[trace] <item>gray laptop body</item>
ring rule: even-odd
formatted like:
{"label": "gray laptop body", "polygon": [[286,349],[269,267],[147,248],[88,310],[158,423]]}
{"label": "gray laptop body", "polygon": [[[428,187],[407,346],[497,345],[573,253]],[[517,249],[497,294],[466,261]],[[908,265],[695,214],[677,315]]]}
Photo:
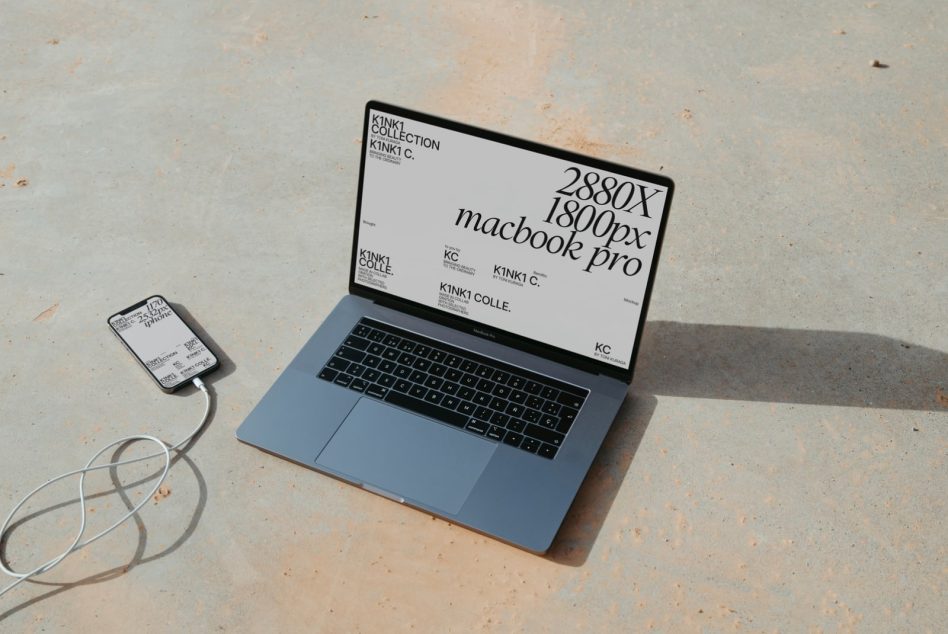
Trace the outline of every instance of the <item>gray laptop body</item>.
{"label": "gray laptop body", "polygon": [[[367,103],[349,290],[236,432],[239,441],[535,553],[547,552],[627,393],[673,189],[669,179],[381,103]],[[496,183],[496,190],[472,184],[470,197],[482,215],[472,219],[459,204],[445,205],[443,228],[435,216],[418,219],[413,239],[398,235],[400,224],[384,228],[385,220],[423,214],[429,199],[409,200],[398,184],[420,177],[407,170],[431,170],[434,183],[466,178],[452,173],[453,163],[476,181],[480,166],[508,155],[516,165],[540,165],[537,174],[555,172],[557,191],[543,192],[544,200],[574,198],[574,212],[555,220],[550,208],[528,209],[518,197],[517,174],[528,180],[525,169],[495,172],[511,174],[512,183]],[[553,234],[584,244],[570,253],[553,254]],[[637,317],[629,323],[608,321],[610,304]],[[484,217],[506,215],[507,229],[485,225]],[[496,267],[503,248],[521,265]],[[608,334],[606,344],[583,329],[597,329],[597,319]],[[586,284],[556,289],[556,280],[585,280]],[[430,194],[454,203],[454,191]],[[426,252],[437,253],[428,266],[408,257],[424,260]],[[491,198],[515,202],[489,209]],[[542,220],[546,244],[537,250]],[[525,239],[529,221],[534,244]],[[588,305],[601,292],[601,306]],[[537,327],[537,317],[553,322]],[[588,219],[602,217],[597,229]],[[428,276],[441,282],[418,283]]]}

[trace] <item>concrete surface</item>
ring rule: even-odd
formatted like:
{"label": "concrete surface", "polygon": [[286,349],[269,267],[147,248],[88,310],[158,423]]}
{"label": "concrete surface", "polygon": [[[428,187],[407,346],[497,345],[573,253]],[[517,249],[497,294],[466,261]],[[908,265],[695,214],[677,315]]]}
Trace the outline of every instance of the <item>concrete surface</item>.
{"label": "concrete surface", "polygon": [[[0,599],[0,631],[730,631],[942,632],[948,620],[946,498],[948,487],[947,302],[945,2],[754,3],[383,3],[243,2],[3,2],[0,18],[0,499],[3,510],[49,475],[78,466],[112,437],[145,430],[173,440],[201,413],[200,396],[161,394],[106,330],[106,315],[156,291],[185,307],[208,332],[228,362],[211,384],[219,403],[208,430],[171,472],[170,493],[112,536],[76,554],[58,569]],[[637,374],[628,399],[549,557],[535,557],[237,444],[232,432],[345,290],[363,103],[376,97],[669,174],[678,185]],[[22,570],[66,544],[76,523],[73,481],[35,500],[7,544],[6,557]],[[148,488],[141,481],[125,492],[93,498],[90,529],[104,525]],[[99,473],[90,490],[109,492],[110,476]],[[128,468],[117,476],[129,483],[149,470]]]}

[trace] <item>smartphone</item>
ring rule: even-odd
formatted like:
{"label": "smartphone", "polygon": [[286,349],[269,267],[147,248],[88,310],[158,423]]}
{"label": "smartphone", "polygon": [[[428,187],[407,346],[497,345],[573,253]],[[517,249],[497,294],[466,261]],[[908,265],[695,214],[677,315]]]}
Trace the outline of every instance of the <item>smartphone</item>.
{"label": "smartphone", "polygon": [[200,377],[217,369],[220,364],[218,358],[182,319],[162,295],[154,295],[108,317],[108,323],[113,332],[164,392],[171,393],[190,383],[196,377]]}

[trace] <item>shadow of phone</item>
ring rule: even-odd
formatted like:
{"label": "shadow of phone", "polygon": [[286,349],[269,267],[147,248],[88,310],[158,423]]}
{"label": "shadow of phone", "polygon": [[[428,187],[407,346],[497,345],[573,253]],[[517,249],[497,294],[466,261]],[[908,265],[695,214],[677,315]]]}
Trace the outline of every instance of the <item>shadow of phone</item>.
{"label": "shadow of phone", "polygon": [[[236,366],[232,360],[201,325],[185,307],[178,303],[168,302],[171,307],[178,313],[185,322],[209,348],[219,360],[220,364],[218,369],[201,379],[207,383],[222,379],[236,371]],[[178,396],[186,396],[192,394],[196,389],[192,384],[173,393]]]}

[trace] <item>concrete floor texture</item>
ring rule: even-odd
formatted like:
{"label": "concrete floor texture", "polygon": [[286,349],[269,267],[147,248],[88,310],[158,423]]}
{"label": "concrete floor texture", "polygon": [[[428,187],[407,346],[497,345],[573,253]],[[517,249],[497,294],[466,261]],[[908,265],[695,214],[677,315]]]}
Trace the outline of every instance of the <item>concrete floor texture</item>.
{"label": "concrete floor texture", "polygon": [[[940,2],[338,2],[3,2],[0,23],[0,513],[53,474],[79,467],[111,439],[137,432],[177,440],[195,424],[204,403],[192,388],[170,397],[157,389],[106,328],[106,316],[157,291],[187,310],[225,360],[208,382],[218,402],[206,432],[170,470],[168,495],[149,502],[134,521],[0,599],[0,631],[643,632],[944,632],[948,621],[948,353],[948,237],[945,186],[948,109],[945,75],[947,4]],[[677,186],[637,368],[627,399],[548,556],[532,555],[240,444],[233,432],[347,289],[363,107],[372,97],[671,176]],[[15,569],[26,570],[68,545],[79,521],[73,479],[31,500],[3,552]],[[123,499],[104,471],[88,477],[90,532],[103,528],[149,491],[155,462],[119,470]]]}

